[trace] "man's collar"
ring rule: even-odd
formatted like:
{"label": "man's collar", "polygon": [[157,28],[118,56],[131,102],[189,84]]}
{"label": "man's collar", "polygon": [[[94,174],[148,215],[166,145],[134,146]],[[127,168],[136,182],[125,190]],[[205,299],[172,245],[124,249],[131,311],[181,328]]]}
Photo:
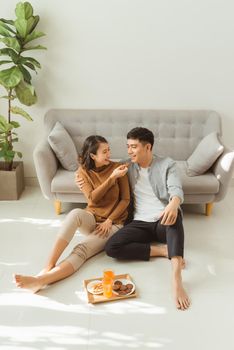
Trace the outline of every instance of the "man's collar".
{"label": "man's collar", "polygon": [[[153,154],[151,163],[150,163],[149,167],[147,167],[150,171],[151,168],[154,164],[156,160],[156,155]],[[137,170],[140,171],[141,167],[138,163],[135,163],[136,167]]]}

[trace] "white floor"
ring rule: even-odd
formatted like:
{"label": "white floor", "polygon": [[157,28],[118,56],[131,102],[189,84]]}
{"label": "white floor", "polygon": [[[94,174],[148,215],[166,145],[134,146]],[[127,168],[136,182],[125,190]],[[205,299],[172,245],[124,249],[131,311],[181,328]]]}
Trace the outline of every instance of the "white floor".
{"label": "white floor", "polygon": [[[38,188],[28,187],[19,201],[0,203],[0,349],[9,350],[15,349],[24,350],[76,350],[137,349],[141,350],[159,348],[163,350],[176,349],[187,350],[234,349],[234,252],[234,187],[230,188],[225,200],[215,205],[211,217],[203,216],[203,206],[184,206],[184,223],[186,236],[185,251],[187,266],[183,273],[185,285],[192,299],[192,307],[187,311],[176,311],[171,294],[170,275],[170,262],[164,258],[153,259],[149,262],[117,262],[102,253],[91,259],[73,276],[36,294],[17,289],[12,282],[12,273],[35,274],[40,270],[46,259],[56,235],[57,230],[65,215],[55,216],[52,203],[43,199]],[[137,286],[139,297],[132,299],[94,305],[88,305],[82,283],[84,279],[100,276],[106,267],[113,268],[116,274],[129,272]],[[71,205],[67,204],[62,207],[67,211],[71,209]],[[76,236],[74,241],[80,239]]]}

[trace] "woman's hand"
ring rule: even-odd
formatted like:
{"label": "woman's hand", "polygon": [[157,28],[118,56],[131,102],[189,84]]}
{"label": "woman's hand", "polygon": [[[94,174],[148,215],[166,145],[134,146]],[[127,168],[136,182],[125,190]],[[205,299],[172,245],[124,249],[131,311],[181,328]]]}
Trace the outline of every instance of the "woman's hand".
{"label": "woman's hand", "polygon": [[110,178],[112,178],[116,179],[120,177],[122,177],[127,173],[128,169],[128,165],[127,164],[123,164],[119,166],[115,169],[114,170],[110,176]]}
{"label": "woman's hand", "polygon": [[79,177],[76,178],[76,183],[79,189],[82,191],[82,189],[84,182],[85,182],[83,178]]}
{"label": "woman's hand", "polygon": [[96,229],[94,233],[94,234],[99,236],[100,237],[104,238],[108,237],[109,234],[111,230],[112,226],[112,220],[108,219],[105,220],[105,221],[96,225]]}

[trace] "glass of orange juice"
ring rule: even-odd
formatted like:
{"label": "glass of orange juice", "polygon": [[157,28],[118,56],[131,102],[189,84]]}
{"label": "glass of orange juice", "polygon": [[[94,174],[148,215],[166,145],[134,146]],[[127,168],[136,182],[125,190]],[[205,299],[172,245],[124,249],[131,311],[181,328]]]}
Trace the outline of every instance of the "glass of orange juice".
{"label": "glass of orange juice", "polygon": [[113,270],[109,269],[105,269],[103,272],[103,278],[106,279],[104,278],[109,278],[114,279],[114,274]]}
{"label": "glass of orange juice", "polygon": [[103,289],[103,295],[108,298],[111,298],[112,296],[112,291],[113,279],[108,277],[104,277],[102,281]]}

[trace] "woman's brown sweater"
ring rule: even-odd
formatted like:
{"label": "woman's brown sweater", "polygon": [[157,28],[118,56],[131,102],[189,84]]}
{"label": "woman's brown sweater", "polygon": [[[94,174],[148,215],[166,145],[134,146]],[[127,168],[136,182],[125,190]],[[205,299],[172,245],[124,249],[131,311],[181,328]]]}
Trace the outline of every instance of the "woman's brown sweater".
{"label": "woman's brown sweater", "polygon": [[130,195],[128,179],[127,175],[116,179],[110,179],[110,176],[115,168],[117,168],[120,164],[116,162],[109,162],[111,163],[98,169],[86,170],[84,167],[80,166],[76,173],[76,183],[78,178],[83,178],[84,182],[82,189],[88,203],[86,210],[90,212],[94,215],[97,222],[104,222],[107,218],[111,219],[114,224],[123,224],[127,217],[127,210],[130,200]]}

